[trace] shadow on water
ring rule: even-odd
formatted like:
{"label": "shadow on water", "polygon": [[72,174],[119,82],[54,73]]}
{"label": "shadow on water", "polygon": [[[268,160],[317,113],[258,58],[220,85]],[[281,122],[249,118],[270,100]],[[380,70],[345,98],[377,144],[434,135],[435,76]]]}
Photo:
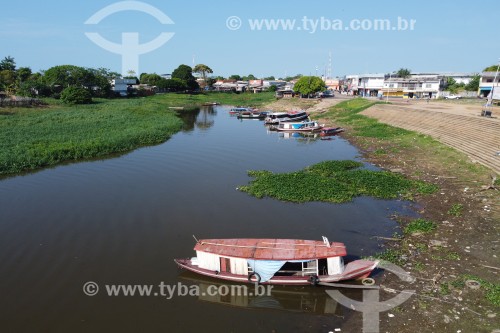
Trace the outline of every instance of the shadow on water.
{"label": "shadow on water", "polygon": [[[317,315],[340,316],[344,317],[348,311],[325,293],[325,288],[312,286],[276,286],[245,284],[244,285],[228,282],[222,282],[219,280],[201,276],[192,272],[184,271],[179,275],[179,279],[189,287],[195,286],[195,290],[199,290],[198,301],[228,306],[232,306],[249,309],[259,309],[264,310],[268,309],[292,312],[313,314]],[[352,288],[351,290],[345,289],[345,295],[355,299],[361,299],[361,292]]]}

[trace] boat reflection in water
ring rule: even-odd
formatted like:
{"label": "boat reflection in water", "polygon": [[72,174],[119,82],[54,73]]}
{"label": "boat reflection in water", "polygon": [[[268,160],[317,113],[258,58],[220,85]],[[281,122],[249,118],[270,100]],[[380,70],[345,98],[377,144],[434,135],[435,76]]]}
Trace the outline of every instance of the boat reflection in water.
{"label": "boat reflection in water", "polygon": [[285,139],[319,139],[320,137],[319,133],[309,132],[280,132],[278,137]]}
{"label": "boat reflection in water", "polygon": [[[319,141],[319,140],[324,141],[329,141],[334,140],[338,133],[330,134],[324,134],[321,132],[279,132],[278,134],[280,139],[294,139],[300,142],[305,143],[309,143]],[[268,134],[277,133],[273,131],[268,131]]]}
{"label": "boat reflection in water", "polygon": [[[198,286],[199,293],[198,298],[201,301],[230,306],[253,309],[271,309],[320,315],[326,315],[345,316],[348,310],[339,304],[326,293],[327,288],[310,286],[280,286],[258,285],[259,289],[255,289],[255,285],[249,285],[245,284],[241,285],[226,281],[222,281],[202,276],[188,271],[184,271],[178,276],[185,283]],[[346,296],[359,299],[361,294],[360,290],[341,290]],[[240,290],[242,292],[230,292],[231,290],[236,291]],[[243,288],[247,288],[245,293]]]}

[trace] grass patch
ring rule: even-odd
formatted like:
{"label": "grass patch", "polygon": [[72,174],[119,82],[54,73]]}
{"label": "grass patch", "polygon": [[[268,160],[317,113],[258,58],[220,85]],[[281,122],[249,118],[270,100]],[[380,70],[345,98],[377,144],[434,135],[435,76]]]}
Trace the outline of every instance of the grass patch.
{"label": "grass patch", "polygon": [[449,295],[450,293],[450,291],[448,283],[441,283],[440,286],[439,292],[442,296]]}
{"label": "grass patch", "polygon": [[217,100],[222,103],[262,105],[273,99],[273,93],[251,94],[218,94],[195,95],[181,94],[165,94],[144,98],[122,99],[96,99],[93,104],[69,106],[52,99],[47,100],[49,106],[41,108],[6,108],[7,112],[0,113],[0,174],[11,174],[57,164],[63,162],[106,156],[115,153],[123,153],[141,146],[162,143],[175,133],[182,129],[183,123],[170,107],[185,107],[183,113],[195,109],[205,102]]}
{"label": "grass patch", "polygon": [[492,304],[496,306],[500,306],[500,283],[493,283],[485,280],[473,275],[464,275],[450,282],[453,287],[459,289],[467,288],[465,282],[468,280],[473,280],[478,281],[481,285],[480,290],[484,291],[484,297]]}
{"label": "grass patch", "polygon": [[364,195],[385,199],[394,199],[402,196],[407,197],[409,193],[423,193],[429,191],[427,185],[420,181],[408,180],[401,175],[385,171],[373,171],[360,169],[362,163],[354,161],[346,160],[344,161],[325,161],[308,167],[300,171],[280,174],[267,171],[248,171],[249,176],[254,177],[248,186],[242,186],[238,189],[258,198],[269,197],[284,201],[301,202],[319,201],[341,203],[350,201],[355,197]]}
{"label": "grass patch", "polygon": [[458,253],[454,252],[449,252],[448,254],[447,252],[446,259],[453,260],[457,261],[460,260],[460,255]]}
{"label": "grass patch", "polygon": [[371,101],[361,98],[354,99],[342,102],[334,106],[325,114],[320,116],[324,118],[333,118],[337,121],[345,125],[350,125],[355,131],[357,136],[376,138],[391,138],[410,133],[409,131],[395,127],[390,126],[379,122],[375,119],[369,118],[358,113],[380,102]]}
{"label": "grass patch", "polygon": [[406,234],[410,234],[418,232],[422,232],[424,233],[432,231],[437,228],[436,227],[436,223],[422,218],[418,218],[410,222],[404,229],[404,233]]}
{"label": "grass patch", "polygon": [[423,263],[421,262],[417,262],[414,264],[414,268],[415,270],[420,272],[424,270],[425,267]]}
{"label": "grass patch", "polygon": [[401,250],[389,248],[385,250],[374,255],[373,258],[387,261],[400,266],[404,265],[406,261],[403,257],[403,251]]}
{"label": "grass patch", "polygon": [[447,213],[450,215],[457,217],[461,216],[462,214],[463,209],[463,205],[461,204],[453,204],[450,209],[449,209]]}

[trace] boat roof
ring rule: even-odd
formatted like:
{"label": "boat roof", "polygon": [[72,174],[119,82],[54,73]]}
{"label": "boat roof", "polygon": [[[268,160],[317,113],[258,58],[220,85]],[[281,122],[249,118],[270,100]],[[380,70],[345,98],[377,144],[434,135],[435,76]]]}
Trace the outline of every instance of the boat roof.
{"label": "boat roof", "polygon": [[258,260],[309,260],[333,257],[346,255],[346,249],[344,243],[332,242],[327,246],[323,241],[290,239],[242,239],[209,239],[199,240],[193,250],[210,253],[222,256],[242,258]]}
{"label": "boat roof", "polygon": [[301,121],[299,122],[280,122],[280,124],[299,125],[302,125],[314,123],[317,123],[317,121]]}

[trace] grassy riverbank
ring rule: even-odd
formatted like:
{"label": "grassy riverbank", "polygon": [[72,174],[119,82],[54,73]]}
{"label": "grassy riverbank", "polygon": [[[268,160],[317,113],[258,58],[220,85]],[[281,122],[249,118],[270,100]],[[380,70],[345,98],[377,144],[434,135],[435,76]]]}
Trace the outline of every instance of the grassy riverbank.
{"label": "grassy riverbank", "polygon": [[55,100],[47,100],[48,105],[40,108],[0,108],[0,175],[12,174],[58,164],[62,162],[101,157],[116,153],[123,153],[141,146],[157,144],[165,141],[172,135],[182,129],[183,123],[175,114],[184,110],[169,109],[172,107],[180,107],[187,111],[195,109],[204,103],[217,101],[222,104],[259,106],[274,100],[273,93],[250,94],[212,93],[195,95],[179,94],[166,94],[143,98],[104,100],[100,99],[89,105],[66,106]]}

